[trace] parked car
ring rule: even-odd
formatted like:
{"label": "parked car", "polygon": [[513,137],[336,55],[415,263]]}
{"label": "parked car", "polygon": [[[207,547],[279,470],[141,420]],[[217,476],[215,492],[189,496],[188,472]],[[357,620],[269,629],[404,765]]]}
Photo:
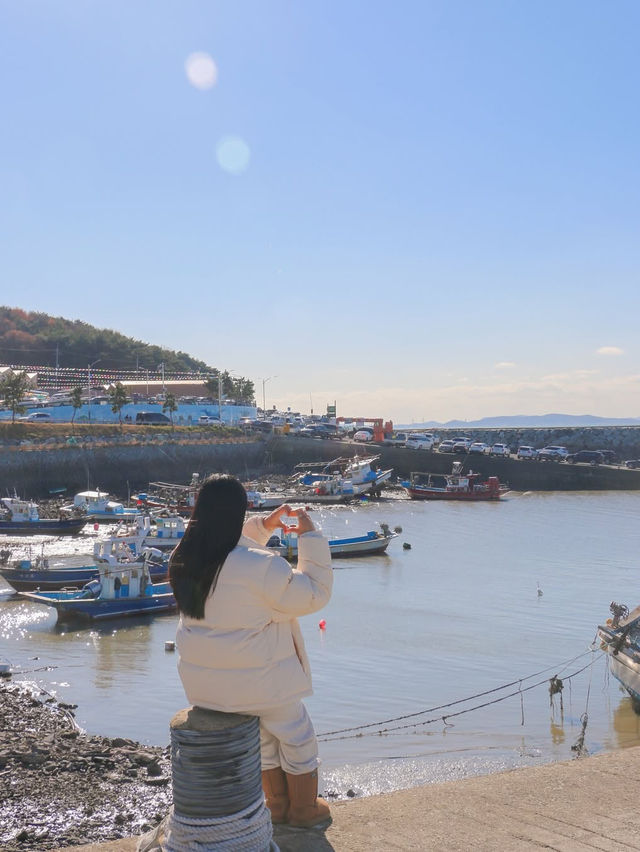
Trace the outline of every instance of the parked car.
{"label": "parked car", "polygon": [[517,453],[517,459],[537,459],[537,450],[531,446],[523,445],[518,448]]}
{"label": "parked car", "polygon": [[405,432],[393,432],[389,437],[385,437],[382,444],[389,446],[406,446],[409,437],[409,433]]}
{"label": "parked car", "polygon": [[611,450],[607,450],[599,449],[598,452],[602,454],[605,464],[609,464],[613,465],[619,463],[619,456],[615,451]]}
{"label": "parked car", "polygon": [[593,465],[604,463],[604,456],[599,451],[589,450],[582,450],[571,454],[567,455],[565,461],[572,464],[577,463],[585,463]]}
{"label": "parked car", "polygon": [[33,412],[23,417],[18,418],[21,420],[31,422],[46,421],[50,421],[53,419],[51,414],[47,412],[41,411]]}
{"label": "parked car", "polygon": [[353,439],[356,442],[369,442],[373,440],[373,432],[367,429],[360,429],[354,434]]}
{"label": "parked car", "polygon": [[198,425],[222,425],[219,417],[206,415],[201,415],[198,419]]}
{"label": "parked car", "polygon": [[443,441],[439,444],[438,451],[442,453],[454,453],[454,441],[449,439]]}
{"label": "parked car", "polygon": [[472,440],[471,438],[463,437],[458,437],[453,439],[453,453],[468,453]]}
{"label": "parked car", "polygon": [[489,454],[491,447],[485,443],[481,442],[475,442],[470,445],[469,450],[468,449],[469,454],[480,454],[484,455]]}
{"label": "parked car", "polygon": [[490,454],[491,456],[495,456],[510,457],[510,452],[509,447],[503,443],[496,443],[491,447]]}
{"label": "parked car", "polygon": [[434,443],[434,439],[433,435],[426,433],[410,433],[407,438],[406,445],[408,448],[415,449],[432,450]]}
{"label": "parked car", "polygon": [[636,469],[640,468],[640,459],[632,459],[624,461],[624,466],[631,469]]}
{"label": "parked car", "polygon": [[542,461],[550,460],[553,461],[564,461],[569,454],[566,447],[554,445],[550,445],[537,451],[537,460]]}
{"label": "parked car", "polygon": [[138,412],[135,419],[136,424],[162,426],[171,424],[170,418],[163,414],[158,412]]}

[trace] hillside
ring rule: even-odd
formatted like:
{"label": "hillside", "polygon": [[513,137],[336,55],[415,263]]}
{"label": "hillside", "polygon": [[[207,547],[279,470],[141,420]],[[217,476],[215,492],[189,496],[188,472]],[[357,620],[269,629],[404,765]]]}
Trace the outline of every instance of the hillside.
{"label": "hillside", "polygon": [[177,352],[143,342],[108,329],[99,329],[85,322],[74,321],[37,312],[26,312],[20,309],[0,306],[0,364],[30,365],[72,368],[85,368],[90,361],[100,358],[100,369],[121,370],[157,370],[158,364],[163,363],[166,372],[215,372],[215,368],[182,352]]}

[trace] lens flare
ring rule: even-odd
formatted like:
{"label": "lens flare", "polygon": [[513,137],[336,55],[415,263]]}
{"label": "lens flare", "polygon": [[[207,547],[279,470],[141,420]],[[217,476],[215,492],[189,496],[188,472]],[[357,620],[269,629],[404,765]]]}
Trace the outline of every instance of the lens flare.
{"label": "lens flare", "polygon": [[208,54],[204,52],[194,52],[188,56],[185,62],[185,72],[190,83],[196,88],[200,90],[207,90],[212,88],[216,83],[218,74],[217,67],[212,57]]}
{"label": "lens flare", "polygon": [[242,138],[235,136],[228,136],[222,138],[218,143],[216,149],[216,155],[219,166],[225,171],[231,174],[239,175],[245,172],[249,165],[251,154],[249,146]]}

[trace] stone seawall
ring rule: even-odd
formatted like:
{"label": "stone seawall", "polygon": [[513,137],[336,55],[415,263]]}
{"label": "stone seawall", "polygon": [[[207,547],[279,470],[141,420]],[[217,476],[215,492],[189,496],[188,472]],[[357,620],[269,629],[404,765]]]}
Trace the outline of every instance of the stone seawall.
{"label": "stone seawall", "polygon": [[34,499],[47,497],[53,489],[66,488],[69,495],[85,489],[98,487],[124,497],[128,491],[144,490],[150,481],[188,482],[193,472],[204,474],[219,472],[231,473],[243,478],[249,478],[262,472],[265,461],[265,441],[183,444],[162,441],[154,444],[138,445],[117,444],[100,446],[78,444],[61,448],[40,448],[33,446],[26,448],[0,448],[0,489],[3,494],[15,491],[20,495]]}
{"label": "stone seawall", "polygon": [[523,461],[512,458],[507,459],[482,456],[455,455],[396,447],[386,447],[328,440],[318,440],[287,437],[274,439],[269,442],[268,460],[272,467],[289,471],[295,463],[303,461],[328,461],[340,456],[367,455],[380,455],[379,466],[384,469],[393,468],[395,477],[406,478],[413,471],[440,473],[450,473],[455,460],[463,461],[465,471],[472,469],[488,476],[495,475],[514,490],[640,490],[640,471],[610,466],[571,465],[567,463]]}
{"label": "stone seawall", "polygon": [[[394,469],[394,476],[405,478],[413,471],[449,473],[454,460],[463,460],[465,470],[472,468],[486,475],[496,475],[515,490],[640,490],[640,471],[608,466],[597,467],[474,456],[463,456],[337,441],[298,438],[291,436],[274,436],[267,441],[242,439],[216,443],[173,441],[167,436],[142,444],[110,443],[100,444],[82,443],[60,446],[37,445],[0,447],[0,493],[14,492],[33,499],[46,497],[55,489],[66,488],[69,495],[89,487],[99,487],[121,496],[146,488],[150,481],[188,482],[194,472],[204,475],[217,472],[228,472],[247,479],[270,473],[289,474],[297,463],[330,460],[343,456],[380,454],[380,467]],[[561,443],[572,450],[588,447],[616,450],[623,458],[640,456],[640,452],[633,452],[634,442],[640,440],[640,427],[594,429],[595,434],[585,435],[585,429],[563,430],[495,430],[473,431],[471,437],[491,443],[500,440],[512,446],[525,442],[538,446],[548,443]],[[533,431],[539,432],[537,440],[530,437]]]}

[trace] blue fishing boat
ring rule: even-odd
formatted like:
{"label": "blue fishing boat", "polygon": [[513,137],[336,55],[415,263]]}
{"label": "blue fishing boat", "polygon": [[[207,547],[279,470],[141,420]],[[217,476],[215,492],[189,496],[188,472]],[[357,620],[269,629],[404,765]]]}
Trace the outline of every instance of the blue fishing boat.
{"label": "blue fishing boat", "polygon": [[[42,555],[32,558],[19,558],[0,566],[0,575],[16,592],[31,591],[54,591],[73,588],[78,589],[99,576],[99,570],[94,557],[49,557]],[[158,551],[157,558],[148,560],[148,569],[152,582],[156,583],[166,580],[168,571],[168,564]],[[97,543],[94,550],[99,552],[103,544]],[[132,554],[126,561],[130,564],[135,561]]]}
{"label": "blue fishing boat", "polygon": [[37,504],[30,501],[22,500],[16,497],[0,498],[0,534],[21,536],[26,535],[51,535],[55,536],[74,535],[80,532],[86,524],[86,517],[63,517],[55,519],[40,519]]}
{"label": "blue fishing boat", "polygon": [[64,591],[21,592],[19,597],[57,609],[58,621],[79,620],[105,620],[143,614],[170,612],[176,610],[176,602],[169,582],[151,584],[148,568],[148,558],[142,563],[119,563],[110,558],[99,564],[98,578],[92,580],[79,590]]}
{"label": "blue fishing boat", "polygon": [[[340,539],[336,538],[328,540],[331,558],[345,558],[366,556],[384,553],[392,539],[396,537],[397,533],[390,530],[387,524],[380,524],[381,531],[370,531],[363,535]],[[298,554],[298,541],[297,536],[294,532],[283,533],[272,536],[267,543],[267,547],[274,549],[277,553],[290,561],[296,561]]]}

